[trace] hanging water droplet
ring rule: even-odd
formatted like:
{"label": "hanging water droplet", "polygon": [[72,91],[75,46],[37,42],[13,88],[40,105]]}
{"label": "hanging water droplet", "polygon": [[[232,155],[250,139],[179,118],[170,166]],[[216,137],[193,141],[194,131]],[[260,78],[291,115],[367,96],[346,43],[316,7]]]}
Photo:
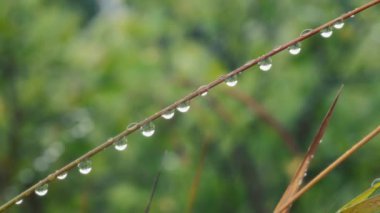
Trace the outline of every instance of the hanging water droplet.
{"label": "hanging water droplet", "polygon": [[301,51],[301,43],[297,42],[299,43],[296,43],[293,45],[289,47],[289,53],[293,55],[296,55],[300,53]]}
{"label": "hanging water droplet", "polygon": [[322,29],[320,33],[323,38],[328,38],[332,36],[333,32],[331,27],[327,27],[323,29]]}
{"label": "hanging water droplet", "polygon": [[23,203],[23,199],[21,199],[15,202],[16,205],[21,205]]}
{"label": "hanging water droplet", "polygon": [[263,60],[259,62],[259,68],[263,71],[268,71],[270,70],[272,66],[272,62],[271,58],[267,57],[269,58],[263,59]]}
{"label": "hanging water droplet", "polygon": [[151,122],[150,122],[146,124],[141,127],[142,135],[146,137],[151,137],[155,132],[155,125]]}
{"label": "hanging water droplet", "polygon": [[35,189],[35,193],[39,196],[43,196],[47,194],[48,192],[48,184],[43,184],[45,185],[39,186],[39,187]]}
{"label": "hanging water droplet", "polygon": [[167,120],[172,119],[173,118],[175,114],[175,110],[173,109],[171,110],[169,110],[162,114],[162,117]]}
{"label": "hanging water droplet", "polygon": [[60,174],[56,177],[58,178],[56,179],[63,180],[67,177],[68,173],[66,172],[64,172]]}
{"label": "hanging water droplet", "polygon": [[90,173],[92,169],[92,164],[91,160],[87,159],[85,160],[84,160],[78,164],[79,172],[82,174],[86,175]]}
{"label": "hanging water droplet", "polygon": [[188,111],[190,109],[190,105],[189,102],[184,102],[182,103],[177,106],[177,110],[180,112],[184,113]]}
{"label": "hanging water droplet", "polygon": [[342,29],[344,26],[344,21],[342,20],[337,20],[339,21],[335,22],[334,27],[336,29]]}
{"label": "hanging water droplet", "polygon": [[322,139],[319,141],[320,145],[323,141],[323,139]]}
{"label": "hanging water droplet", "polygon": [[305,178],[307,176],[307,172],[305,172],[304,175]]}
{"label": "hanging water droplet", "polygon": [[378,184],[380,183],[380,178],[376,178],[371,184],[371,187],[373,187]]}
{"label": "hanging water droplet", "polygon": [[313,30],[311,29],[306,29],[302,31],[300,35],[302,36],[310,32],[311,31]]}
{"label": "hanging water droplet", "polygon": [[114,148],[118,151],[122,151],[126,149],[127,147],[127,138],[125,137],[119,140],[114,143]]}
{"label": "hanging water droplet", "polygon": [[236,75],[234,75],[230,77],[225,80],[226,85],[230,87],[233,87],[237,85],[238,81]]}
{"label": "hanging water droplet", "polygon": [[200,86],[198,90],[200,91],[200,94],[202,97],[207,96],[208,92],[208,87],[205,85],[201,86]]}

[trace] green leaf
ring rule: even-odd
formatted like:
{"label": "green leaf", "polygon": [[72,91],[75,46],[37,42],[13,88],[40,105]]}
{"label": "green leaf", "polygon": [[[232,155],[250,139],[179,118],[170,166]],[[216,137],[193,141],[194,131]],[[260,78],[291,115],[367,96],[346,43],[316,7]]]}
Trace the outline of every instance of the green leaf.
{"label": "green leaf", "polygon": [[377,183],[373,185],[368,189],[353,199],[337,211],[340,213],[358,212],[362,213],[367,212],[369,213],[380,212],[380,195],[378,195],[368,199],[368,197],[372,195],[380,186],[380,182],[377,182]]}

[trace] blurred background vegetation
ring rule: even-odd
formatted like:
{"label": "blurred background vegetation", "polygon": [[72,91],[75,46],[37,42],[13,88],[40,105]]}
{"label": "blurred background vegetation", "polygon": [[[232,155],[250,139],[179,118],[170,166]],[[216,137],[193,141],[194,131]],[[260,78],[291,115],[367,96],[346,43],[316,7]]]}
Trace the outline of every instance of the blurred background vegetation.
{"label": "blurred background vegetation", "polygon": [[[245,0],[226,1],[178,0],[153,1],[133,0],[39,0],[5,1],[0,2],[0,199],[3,203],[47,175],[126,128],[128,124],[142,119],[173,102],[198,87],[209,82],[273,48],[294,38],[305,29],[315,27],[368,1],[288,0],[281,1]],[[120,153],[111,148],[95,156],[91,174],[84,176],[73,170],[66,180],[50,184],[48,195],[44,197],[30,196],[19,206],[12,207],[9,212],[142,212],[146,206],[164,151],[168,152],[150,212],[271,212],[282,194],[300,158],[300,153],[305,152],[339,86],[346,84],[330,125],[306,179],[310,179],[354,143],[378,125],[380,114],[380,48],[380,18],[378,5],[347,21],[343,29],[334,32],[332,38],[324,39],[317,35],[303,42],[301,55],[291,56],[286,51],[273,57],[273,68],[268,72],[262,72],[256,67],[239,76],[239,85],[231,89],[222,85],[209,92],[208,96],[193,100],[189,113],[179,114],[171,121],[156,120],[156,134],[151,138],[144,138],[138,132],[130,136],[128,149]],[[369,186],[372,180],[380,175],[379,155],[380,141],[376,138],[296,202],[292,212],[332,212]]]}

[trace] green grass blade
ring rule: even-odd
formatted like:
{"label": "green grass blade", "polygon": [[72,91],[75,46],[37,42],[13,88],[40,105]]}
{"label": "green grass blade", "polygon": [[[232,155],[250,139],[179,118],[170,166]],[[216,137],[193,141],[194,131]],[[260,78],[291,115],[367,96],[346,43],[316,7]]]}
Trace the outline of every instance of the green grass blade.
{"label": "green grass blade", "polygon": [[[350,201],[337,211],[340,213],[356,212],[353,210],[360,210],[357,208],[359,208],[364,211],[357,211],[360,212],[380,212],[380,196],[375,196],[375,197],[368,199],[368,197],[372,195],[379,187],[380,189],[380,182],[378,182]],[[366,211],[375,207],[376,205],[377,211]],[[378,198],[376,199],[372,200],[374,199],[373,198]],[[375,205],[372,204],[377,204]]]}
{"label": "green grass blade", "polygon": [[355,205],[339,211],[337,212],[341,213],[380,213],[380,195],[375,195],[377,196],[372,197],[361,202]]}

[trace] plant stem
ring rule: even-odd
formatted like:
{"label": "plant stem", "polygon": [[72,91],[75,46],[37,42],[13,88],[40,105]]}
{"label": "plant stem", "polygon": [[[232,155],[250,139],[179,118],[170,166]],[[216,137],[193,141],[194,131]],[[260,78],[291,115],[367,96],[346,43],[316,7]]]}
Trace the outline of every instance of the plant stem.
{"label": "plant stem", "polygon": [[312,187],[328,174],[354,153],[378,134],[380,133],[380,126],[376,128],[353,146],[337,159],[321,172],[307,184],[301,189],[291,197],[287,201],[280,209],[278,212],[283,212],[284,208],[285,209],[292,203],[301,196]]}
{"label": "plant stem", "polygon": [[95,155],[124,137],[138,130],[144,125],[157,119],[163,114],[169,110],[174,109],[180,104],[184,102],[189,101],[199,96],[204,92],[208,91],[213,88],[222,83],[231,76],[234,76],[245,71],[262,60],[277,54],[293,45],[306,39],[318,33],[323,29],[332,25],[339,20],[344,20],[349,18],[353,15],[357,14],[379,3],[380,3],[380,0],[374,0],[338,17],[323,24],[307,33],[296,38],[282,45],[255,59],[253,59],[229,73],[222,76],[206,85],[199,88],[192,92],[170,105],[148,117],[144,120],[139,122],[132,127],[125,130],[107,141],[84,154],[75,160],[69,163],[60,169],[57,170],[27,189],[4,204],[0,208],[1,213],[13,205],[19,200],[33,193],[34,190],[39,187],[56,179],[56,176],[60,174],[68,171],[76,167],[78,163]]}

